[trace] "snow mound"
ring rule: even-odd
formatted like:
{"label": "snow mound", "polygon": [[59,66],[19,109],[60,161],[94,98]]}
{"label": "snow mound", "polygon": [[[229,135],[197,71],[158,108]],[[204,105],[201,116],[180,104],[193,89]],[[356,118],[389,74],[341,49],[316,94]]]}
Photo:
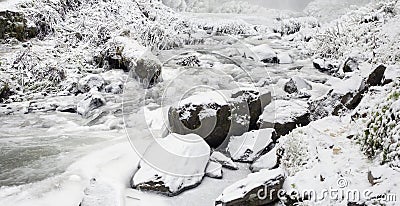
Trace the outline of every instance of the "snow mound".
{"label": "snow mound", "polygon": [[252,162],[267,146],[273,142],[274,129],[262,129],[248,132],[240,136],[235,136],[231,137],[228,146],[228,152],[230,153],[233,160],[245,162]]}
{"label": "snow mound", "polygon": [[132,187],[141,190],[152,190],[163,194],[172,196],[180,193],[187,189],[194,187],[201,183],[210,157],[210,148],[204,140],[199,136],[194,134],[180,135],[173,133],[164,138],[158,139],[153,143],[152,143],[146,151],[140,164],[140,168],[133,176],[131,184]]}

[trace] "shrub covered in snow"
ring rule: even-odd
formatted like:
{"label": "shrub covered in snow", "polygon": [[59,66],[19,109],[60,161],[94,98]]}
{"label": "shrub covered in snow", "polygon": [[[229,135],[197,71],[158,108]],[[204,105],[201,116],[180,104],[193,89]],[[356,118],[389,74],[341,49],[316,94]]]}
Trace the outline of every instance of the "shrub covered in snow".
{"label": "shrub covered in snow", "polygon": [[364,115],[367,121],[365,126],[362,131],[357,137],[358,142],[361,144],[363,150],[368,157],[373,158],[378,157],[381,164],[387,163],[394,167],[400,167],[400,95],[400,82],[398,81],[389,87],[387,97],[375,106],[368,109]]}
{"label": "shrub covered in snow", "polygon": [[312,17],[296,17],[298,18],[293,18],[281,19],[279,18],[274,21],[273,31],[276,33],[280,33],[283,37],[283,35],[288,35],[293,34],[300,31],[301,29],[310,28],[315,28],[320,26],[318,21],[316,18]]}
{"label": "shrub covered in snow", "polygon": [[329,24],[318,32],[308,46],[311,53],[317,56],[326,58],[339,59],[343,61],[350,56],[356,56],[361,60],[368,61],[372,63],[394,63],[400,59],[399,47],[400,43],[398,36],[400,31],[398,14],[395,9],[400,2],[387,0],[372,3],[358,9],[350,12],[337,20]]}

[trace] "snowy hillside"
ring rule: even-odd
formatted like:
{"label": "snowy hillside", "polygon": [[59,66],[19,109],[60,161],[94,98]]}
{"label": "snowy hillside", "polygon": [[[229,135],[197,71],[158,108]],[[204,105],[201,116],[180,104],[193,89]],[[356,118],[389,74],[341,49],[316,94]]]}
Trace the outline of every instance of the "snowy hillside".
{"label": "snowy hillside", "polygon": [[227,0],[5,0],[0,3],[0,206],[46,206],[54,205],[107,206],[166,205],[170,206],[246,205],[400,205],[399,175],[400,167],[400,78],[400,2],[396,0],[338,0],[289,1]]}

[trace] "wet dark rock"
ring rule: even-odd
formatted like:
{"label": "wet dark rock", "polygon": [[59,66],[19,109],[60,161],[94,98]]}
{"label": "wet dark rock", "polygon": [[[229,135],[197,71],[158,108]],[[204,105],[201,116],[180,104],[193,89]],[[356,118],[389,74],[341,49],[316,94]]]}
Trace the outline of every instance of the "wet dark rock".
{"label": "wet dark rock", "polygon": [[0,81],[0,103],[2,103],[8,99],[12,94],[12,92],[8,84],[4,82]]}
{"label": "wet dark rock", "polygon": [[381,86],[383,84],[384,76],[386,68],[386,66],[382,65],[380,65],[372,71],[367,80],[366,83],[369,86]]}
{"label": "wet dark rock", "polygon": [[64,105],[66,106],[61,106],[57,107],[57,109],[56,110],[60,112],[71,113],[77,113],[77,106],[75,105]]}

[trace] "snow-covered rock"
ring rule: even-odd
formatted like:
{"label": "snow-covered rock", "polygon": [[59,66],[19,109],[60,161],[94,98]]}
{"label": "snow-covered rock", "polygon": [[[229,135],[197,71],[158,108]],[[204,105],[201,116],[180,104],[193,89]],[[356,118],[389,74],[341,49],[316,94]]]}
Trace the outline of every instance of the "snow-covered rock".
{"label": "snow-covered rock", "polygon": [[145,54],[146,48],[141,45],[134,39],[122,36],[118,36],[108,41],[105,45],[105,48],[96,56],[94,56],[94,60],[99,67],[107,69],[121,69],[126,72],[128,72],[134,68],[139,57]]}
{"label": "snow-covered rock", "polygon": [[80,92],[85,93],[90,91],[93,89],[95,89],[99,91],[104,87],[105,83],[105,82],[102,76],[97,74],[91,74],[79,80],[79,83],[78,87]]}
{"label": "snow-covered rock", "polygon": [[261,115],[263,107],[271,101],[271,93],[249,89],[245,90],[234,91],[228,90],[216,92],[205,92],[199,93],[181,101],[178,106],[174,106],[170,108],[168,116],[171,131],[175,133],[182,134],[194,133],[202,136],[211,147],[217,148],[225,141],[226,137],[234,135],[240,135],[250,130],[258,129],[257,122],[259,115]]}
{"label": "snow-covered rock", "polygon": [[269,145],[273,142],[273,139],[275,130],[270,128],[266,129],[263,129],[251,131],[244,134],[240,136],[234,136],[230,137],[230,140],[227,149],[231,156],[233,160],[243,162],[251,162]]}
{"label": "snow-covered rock", "polygon": [[173,133],[162,139],[157,139],[149,146],[144,154],[138,170],[134,175],[131,182],[131,187],[141,190],[149,190],[171,196],[177,195],[185,190],[195,187],[200,184],[205,174],[206,167],[208,163],[210,155],[210,148],[204,140],[199,136],[195,134],[181,135]]}
{"label": "snow-covered rock", "polygon": [[386,70],[385,69],[384,78],[384,84],[387,84],[394,81],[395,80],[400,77],[400,67],[397,65],[391,65],[393,66],[388,66]]}
{"label": "snow-covered rock", "polygon": [[346,73],[347,72],[353,72],[359,69],[358,66],[359,68],[359,64],[357,60],[358,59],[352,58],[351,57],[349,58],[344,62],[342,70]]}
{"label": "snow-covered rock", "polygon": [[101,206],[105,205],[110,206],[116,206],[121,205],[121,201],[120,192],[114,187],[108,183],[104,181],[99,181],[94,178],[90,180],[90,185],[84,191],[84,196],[82,201],[79,206]]}
{"label": "snow-covered rock", "polygon": [[211,154],[210,159],[210,160],[216,162],[220,163],[223,167],[234,170],[238,170],[239,168],[233,161],[231,158],[229,158],[220,152],[216,151],[215,151]]}
{"label": "snow-covered rock", "polygon": [[306,81],[300,77],[296,76],[294,76],[286,83],[284,87],[284,91],[285,91],[290,94],[296,93],[301,91],[302,90],[311,90],[312,88],[312,86]]}
{"label": "snow-covered rock", "polygon": [[228,187],[224,189],[222,193],[217,199],[215,205],[221,206],[224,205],[267,205],[272,203],[278,200],[277,192],[282,188],[285,178],[285,173],[282,169],[278,168],[273,170],[262,170],[259,172],[253,173],[248,175],[247,178],[240,180]]}
{"label": "snow-covered rock", "polygon": [[277,54],[268,44],[263,44],[251,48],[251,51],[256,55],[254,58],[261,61],[265,63],[278,63],[278,59]]}
{"label": "snow-covered rock", "polygon": [[358,105],[362,98],[362,94],[366,91],[365,81],[363,77],[357,74],[355,74],[344,80],[337,79],[333,82],[327,82],[331,85],[333,89],[329,90],[326,94],[319,98],[309,102],[310,106],[309,108],[311,113],[311,119],[316,120],[329,115],[339,115],[343,111],[349,109],[354,109]]}
{"label": "snow-covered rock", "polygon": [[151,51],[147,51],[141,56],[139,58],[136,63],[136,65],[132,71],[132,74],[134,78],[136,78],[143,83],[145,87],[150,87],[152,86],[161,80],[162,64],[155,55],[152,54]]}
{"label": "snow-covered rock", "polygon": [[330,61],[324,59],[320,59],[318,58],[313,60],[313,64],[316,69],[323,73],[329,74],[333,74],[337,72],[338,71],[338,67],[337,63],[334,63]]}
{"label": "snow-covered rock", "polygon": [[290,53],[285,52],[281,52],[277,54],[277,56],[279,64],[289,64],[293,63],[292,57],[288,54]]}
{"label": "snow-covered rock", "polygon": [[89,114],[89,112],[102,106],[106,104],[106,100],[105,99],[101,94],[101,93],[97,91],[95,90],[96,89],[92,90],[88,93],[84,95],[84,97],[77,105],[77,113],[85,117]]}
{"label": "snow-covered rock", "polygon": [[213,161],[209,161],[207,165],[205,175],[212,178],[221,179],[223,175],[222,169],[222,165],[219,163]]}
{"label": "snow-covered rock", "polygon": [[275,147],[267,153],[259,157],[251,164],[250,169],[253,172],[257,172],[263,169],[267,169],[270,170],[274,168],[278,165],[278,161],[277,148]]}
{"label": "snow-covered rock", "polygon": [[270,104],[265,107],[262,115],[259,120],[260,128],[274,128],[276,132],[277,137],[279,137],[287,134],[298,126],[303,126],[307,125],[310,121],[310,113],[308,109],[308,105],[306,102],[299,100],[275,100]]}

